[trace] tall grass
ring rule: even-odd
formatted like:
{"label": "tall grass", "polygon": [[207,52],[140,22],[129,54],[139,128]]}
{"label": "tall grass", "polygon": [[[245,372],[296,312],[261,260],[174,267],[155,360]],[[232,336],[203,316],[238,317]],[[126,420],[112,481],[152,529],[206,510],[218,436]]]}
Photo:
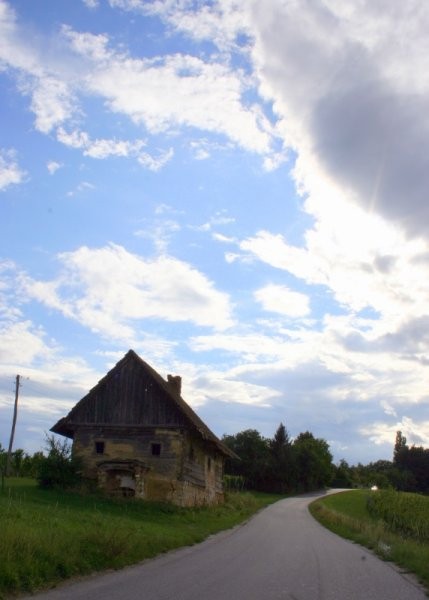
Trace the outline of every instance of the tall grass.
{"label": "tall grass", "polygon": [[230,493],[224,505],[210,508],[184,509],[170,505],[123,499],[112,500],[101,496],[85,496],[37,489],[33,480],[8,480],[5,489],[0,494],[0,597],[13,593],[35,590],[54,585],[63,579],[109,568],[117,569],[180,546],[193,544],[220,530],[229,528],[246,519],[260,508],[276,500],[279,496]]}
{"label": "tall grass", "polygon": [[[426,511],[422,519],[428,519],[427,506],[428,498],[416,495],[397,492],[374,492],[362,490],[353,490],[332,495],[314,502],[310,506],[310,510],[314,517],[325,526],[336,533],[371,549],[382,558],[393,562],[407,571],[416,575],[429,592],[429,539],[419,534],[424,528],[415,527],[416,536],[410,537],[413,510],[420,516]],[[409,512],[404,509],[409,502],[411,509]],[[422,523],[419,516],[416,522]],[[404,516],[407,511],[409,516]]]}
{"label": "tall grass", "polygon": [[392,490],[383,490],[371,495],[367,504],[369,512],[373,516],[382,520],[390,530],[405,536],[410,537],[422,542],[429,542],[429,497],[424,496],[411,493],[400,492],[396,492]]}

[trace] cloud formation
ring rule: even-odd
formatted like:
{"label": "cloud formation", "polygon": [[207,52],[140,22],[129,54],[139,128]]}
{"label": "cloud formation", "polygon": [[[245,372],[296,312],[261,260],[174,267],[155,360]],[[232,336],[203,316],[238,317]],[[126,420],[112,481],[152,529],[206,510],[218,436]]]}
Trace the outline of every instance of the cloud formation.
{"label": "cloud formation", "polygon": [[[429,7],[421,0],[402,3],[361,1],[352,5],[336,0],[296,2],[241,0],[202,1],[85,0],[71,13],[64,8],[64,22],[24,22],[35,18],[30,11],[0,0],[0,70],[18,99],[27,120],[16,137],[8,129],[0,156],[0,189],[14,192],[1,197],[16,222],[23,222],[9,198],[31,192],[34,226],[26,228],[27,257],[5,237],[5,255],[23,268],[4,262],[0,287],[1,336],[10,353],[1,357],[9,374],[19,368],[19,356],[30,371],[57,372],[73,381],[101,374],[131,345],[163,372],[173,366],[188,378],[189,401],[212,413],[222,413],[222,424],[265,425],[265,434],[286,417],[294,421],[294,434],[309,428],[329,439],[335,451],[358,455],[359,446],[392,445],[395,427],[404,429],[411,442],[427,442],[429,257],[426,192],[428,185]],[[89,349],[79,363],[72,339]],[[70,223],[87,223],[87,228],[72,233]],[[132,37],[147,26],[147,37]]]}
{"label": "cloud formation", "polygon": [[0,191],[7,189],[9,186],[21,183],[24,179],[26,174],[24,170],[21,169],[16,161],[14,152],[10,150],[0,149]]}
{"label": "cloud formation", "polygon": [[[227,61],[213,53],[208,59],[180,52],[149,58],[135,58],[123,46],[117,49],[107,35],[76,31],[66,24],[57,33],[52,43],[59,52],[61,58],[42,48],[36,53],[30,46],[12,8],[1,0],[2,18],[0,25],[3,43],[0,47],[0,59],[5,67],[19,78],[22,92],[30,97],[30,107],[35,116],[35,127],[46,135],[56,130],[58,140],[66,145],[83,150],[85,155],[95,158],[105,158],[109,156],[140,156],[140,164],[155,170],[164,164],[171,155],[171,148],[162,151],[163,160],[153,159],[151,153],[139,154],[139,150],[147,142],[106,139],[91,140],[90,133],[74,130],[66,134],[77,118],[82,121],[85,116],[82,107],[84,96],[89,95],[102,104],[102,110],[130,119],[138,128],[153,136],[163,133],[172,133],[178,128],[194,128],[221,136],[237,146],[265,157],[269,168],[279,162],[275,130],[257,102],[247,102],[244,97],[254,89],[254,81],[243,70],[231,68]],[[137,2],[126,7],[134,9],[141,7]],[[97,8],[97,3],[90,3],[91,8]]]}
{"label": "cloud formation", "polygon": [[[427,236],[427,212],[429,121],[426,108],[429,82],[425,76],[415,76],[428,71],[425,32],[429,23],[429,7],[418,0],[414,0],[411,5],[403,6],[364,1],[353,7],[345,7],[343,3],[332,1],[324,3],[308,2],[304,4],[273,2],[268,10],[258,2],[252,2],[252,26],[255,36],[253,57],[260,79],[260,90],[274,101],[286,142],[294,148],[301,160],[301,185],[311,194],[320,195],[322,190],[312,182],[311,167],[316,166],[327,184],[332,179],[340,186],[345,197],[367,210],[374,211],[401,227],[410,235]],[[329,201],[325,194],[319,201]]]}
{"label": "cloud formation", "polygon": [[27,295],[60,312],[67,317],[74,319],[101,335],[130,343],[136,340],[133,323],[143,319],[158,319],[190,322],[200,326],[223,330],[231,326],[233,322],[228,294],[215,290],[213,283],[189,264],[168,256],[160,256],[150,261],[131,253],[120,246],[112,244],[106,247],[95,249],[82,247],[75,251],[61,254],[58,258],[62,266],[61,273],[56,279],[48,282],[24,278],[22,283]]}

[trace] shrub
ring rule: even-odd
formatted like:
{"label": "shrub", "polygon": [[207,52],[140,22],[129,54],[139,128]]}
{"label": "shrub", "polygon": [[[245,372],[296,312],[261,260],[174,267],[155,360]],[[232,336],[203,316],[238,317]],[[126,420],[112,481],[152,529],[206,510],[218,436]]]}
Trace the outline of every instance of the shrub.
{"label": "shrub", "polygon": [[48,452],[47,456],[41,458],[38,467],[37,480],[40,487],[49,489],[56,488],[72,488],[81,482],[80,463],[72,454],[71,447],[67,440],[62,441],[53,436],[46,436],[46,448]]}

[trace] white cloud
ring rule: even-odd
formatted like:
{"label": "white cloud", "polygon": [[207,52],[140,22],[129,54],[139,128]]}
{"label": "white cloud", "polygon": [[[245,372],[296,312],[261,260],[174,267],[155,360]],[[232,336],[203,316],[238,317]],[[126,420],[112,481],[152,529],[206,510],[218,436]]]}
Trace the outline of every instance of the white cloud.
{"label": "white cloud", "polygon": [[183,2],[177,2],[170,0],[157,0],[150,2],[139,0],[109,0],[110,5],[125,10],[138,12],[151,15],[157,15],[165,21],[169,26],[190,37],[197,41],[209,40],[218,46],[220,50],[224,51],[232,49],[239,50],[242,48],[236,38],[241,34],[249,34],[249,21],[247,11],[243,9],[242,3],[235,0],[220,0],[216,2],[197,6],[188,0]]}
{"label": "white cloud", "polygon": [[81,181],[74,190],[69,191],[67,194],[68,197],[72,197],[78,194],[95,189],[95,186],[89,182],[85,181]]}
{"label": "white cloud", "polygon": [[158,172],[160,170],[173,158],[174,154],[173,148],[169,148],[167,151],[161,152],[158,156],[154,157],[154,156],[144,152],[140,152],[138,156],[138,162],[143,166],[154,172]]}
{"label": "white cloud", "polygon": [[[267,169],[279,164],[279,153],[273,149],[279,134],[256,101],[247,100],[248,95],[255,95],[255,79],[243,70],[231,68],[227,57],[213,53],[206,58],[178,53],[150,58],[133,58],[123,46],[115,48],[107,35],[76,31],[65,25],[53,40],[39,38],[37,49],[32,46],[22,26],[17,22],[14,11],[3,3],[5,15],[2,25],[3,43],[0,47],[0,57],[7,68],[18,76],[21,91],[31,97],[31,109],[35,115],[35,128],[44,133],[50,133],[53,129],[74,126],[77,116],[80,121],[87,119],[82,105],[86,95],[90,95],[103,102],[103,110],[127,116],[138,126],[144,126],[150,134],[175,133],[178,128],[192,128],[224,136],[229,143],[263,156]],[[113,141],[107,136],[90,144],[89,140],[73,139],[61,129],[59,135],[65,143],[73,144],[91,156],[102,157],[117,155],[130,156],[130,148],[122,146],[134,142]],[[217,26],[213,29],[209,27],[204,36],[212,31],[226,32],[233,18],[236,24],[231,27],[231,35],[242,19],[235,6],[225,6],[216,14],[216,10],[202,10],[200,17],[204,16],[206,22],[214,17]],[[173,9],[167,20],[180,30],[190,33],[192,29],[184,24],[199,15]],[[170,151],[156,159],[149,153],[141,153],[140,162],[153,170],[158,170],[171,155]],[[206,158],[209,147],[200,145],[197,154],[198,159]]]}
{"label": "white cloud", "polygon": [[90,9],[94,9],[98,8],[99,4],[99,0],[82,0],[85,5]]}
{"label": "white cloud", "polygon": [[235,223],[236,219],[228,215],[226,210],[222,210],[211,216],[209,220],[202,224],[197,226],[190,226],[190,229],[198,231],[205,232],[212,231],[216,227],[226,225],[230,225]]}
{"label": "white cloud", "polygon": [[394,441],[396,432],[400,431],[406,436],[408,445],[418,445],[429,446],[429,421],[422,421],[416,422],[411,418],[407,417],[403,417],[401,421],[388,424],[379,422],[369,426],[365,426],[361,428],[361,433],[368,437],[374,443],[378,445],[385,444],[390,444]]}
{"label": "white cloud", "polygon": [[428,73],[429,59],[426,31],[429,24],[429,6],[418,0],[413,0],[408,7],[389,4],[382,8],[379,4],[364,0],[356,8],[337,1],[307,4],[272,2],[269,10],[261,3],[255,1],[242,4],[242,8],[248,7],[255,42],[252,51],[254,65],[260,81],[260,92],[274,104],[285,143],[297,153],[304,177],[299,183],[306,191],[318,196],[318,202],[329,202],[329,195],[312,185],[312,173],[315,167],[322,177],[327,189],[334,180],[345,198],[394,222],[409,233],[427,236],[428,205],[426,199],[429,174],[429,120],[426,108],[429,89],[429,79],[421,73]]}
{"label": "white cloud", "polygon": [[167,252],[170,241],[173,234],[181,229],[180,225],[176,221],[165,218],[162,220],[158,220],[154,223],[145,223],[145,227],[133,233],[138,237],[148,239],[152,241],[158,254],[166,254]]}
{"label": "white cloud", "polygon": [[280,394],[277,390],[273,390],[267,386],[258,385],[242,381],[237,381],[229,378],[227,374],[212,372],[203,376],[199,376],[190,383],[190,388],[189,393],[193,400],[193,405],[196,406],[202,405],[209,401],[218,401],[228,404],[232,403],[237,404],[252,405],[266,408],[270,406],[270,402],[273,398],[277,398]]}
{"label": "white cloud", "polygon": [[144,140],[138,139],[133,141],[109,139],[98,139],[92,140],[87,132],[75,130],[69,133],[64,130],[61,126],[57,131],[57,140],[69,147],[83,150],[83,154],[92,158],[99,159],[105,159],[112,156],[127,158],[128,157],[133,157],[137,159],[138,163],[152,171],[157,172],[169,162],[175,153],[172,148],[160,153],[157,158],[142,150],[148,143]]}
{"label": "white cloud", "polygon": [[207,63],[196,57],[178,54],[150,60],[142,60],[127,58],[117,55],[107,64],[98,64],[87,82],[88,91],[106,98],[111,111],[128,115],[134,122],[143,124],[152,133],[170,130],[175,127],[191,126],[207,131],[224,135],[243,148],[262,154],[270,152],[271,137],[269,123],[254,106],[243,106],[242,95],[248,86],[245,78],[240,74],[219,63]]}
{"label": "white cloud", "polygon": [[26,173],[21,169],[16,161],[14,151],[8,150],[0,149],[0,191],[4,190],[11,185],[18,184],[24,180]]}
{"label": "white cloud", "polygon": [[38,282],[28,278],[25,284],[27,294],[45,304],[62,312],[65,316],[75,319],[95,332],[123,341],[132,342],[139,337],[135,325],[139,320],[155,318],[171,321],[187,321],[199,326],[210,327],[221,330],[232,325],[231,310],[228,295],[216,290],[213,284],[201,273],[186,263],[165,255],[149,261],[128,252],[123,247],[112,245],[98,249],[83,247],[74,252],[60,254],[59,259],[63,266],[62,273],[57,280],[49,282]]}
{"label": "white cloud", "polygon": [[0,361],[2,365],[25,364],[30,364],[36,359],[48,359],[52,354],[52,350],[46,346],[44,339],[45,333],[41,328],[36,327],[28,320],[26,321],[13,322],[7,321],[0,324]]}
{"label": "white cloud", "polygon": [[292,317],[304,317],[310,313],[309,298],[304,294],[290,290],[287,286],[270,284],[254,292],[255,299],[260,302],[264,310],[281,314]]}
{"label": "white cloud", "polygon": [[429,291],[428,277],[429,273],[429,263],[419,257],[424,257],[428,251],[427,244],[421,240],[407,240],[402,232],[374,215],[367,215],[360,209],[334,198],[327,204],[316,204],[312,195],[307,202],[307,209],[312,212],[316,220],[315,225],[305,233],[305,247],[291,246],[282,235],[262,231],[250,238],[241,241],[240,248],[247,253],[247,257],[253,257],[280,270],[286,271],[310,284],[322,285],[332,293],[337,302],[349,310],[358,312],[369,306],[379,313],[380,335],[383,330],[381,322],[387,330],[393,331],[409,319],[427,314]]}
{"label": "white cloud", "polygon": [[143,140],[137,140],[133,142],[121,140],[99,139],[91,140],[89,135],[85,132],[79,131],[75,131],[68,133],[62,128],[57,129],[57,140],[68,146],[77,149],[83,149],[84,156],[89,156],[98,159],[103,159],[110,156],[126,157],[131,156],[139,156],[140,151],[147,143]]}
{"label": "white cloud", "polygon": [[75,106],[76,102],[70,88],[66,82],[56,77],[46,75],[46,76],[35,79],[33,85],[29,85],[27,89],[32,92],[31,109],[36,115],[35,125],[38,130],[46,134],[51,132],[54,127],[59,125],[69,119],[75,111]]}
{"label": "white cloud", "polygon": [[46,166],[50,174],[52,175],[58,170],[63,167],[63,164],[55,161],[49,161]]}
{"label": "white cloud", "polygon": [[229,334],[224,334],[218,333],[210,335],[197,335],[190,338],[189,343],[191,349],[195,352],[200,352],[216,350],[222,350],[235,355],[246,361],[255,362],[259,360],[278,358],[285,355],[288,351],[286,344],[287,339],[284,335],[272,336],[265,335],[260,332],[247,332],[243,333],[237,332],[232,332]]}
{"label": "white cloud", "polygon": [[236,239],[232,237],[229,237],[219,233],[213,233],[212,236],[213,239],[221,243],[231,244],[232,243],[236,243]]}

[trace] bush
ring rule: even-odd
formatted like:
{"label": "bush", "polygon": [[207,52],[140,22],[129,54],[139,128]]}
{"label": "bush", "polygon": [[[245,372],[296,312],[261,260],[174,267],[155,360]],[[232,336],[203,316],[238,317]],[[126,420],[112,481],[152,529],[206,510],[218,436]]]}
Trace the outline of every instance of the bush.
{"label": "bush", "polygon": [[45,489],[60,488],[64,489],[74,487],[81,482],[80,463],[72,454],[71,447],[67,440],[62,441],[52,436],[46,436],[46,447],[48,455],[40,459],[36,478],[40,487]]}

